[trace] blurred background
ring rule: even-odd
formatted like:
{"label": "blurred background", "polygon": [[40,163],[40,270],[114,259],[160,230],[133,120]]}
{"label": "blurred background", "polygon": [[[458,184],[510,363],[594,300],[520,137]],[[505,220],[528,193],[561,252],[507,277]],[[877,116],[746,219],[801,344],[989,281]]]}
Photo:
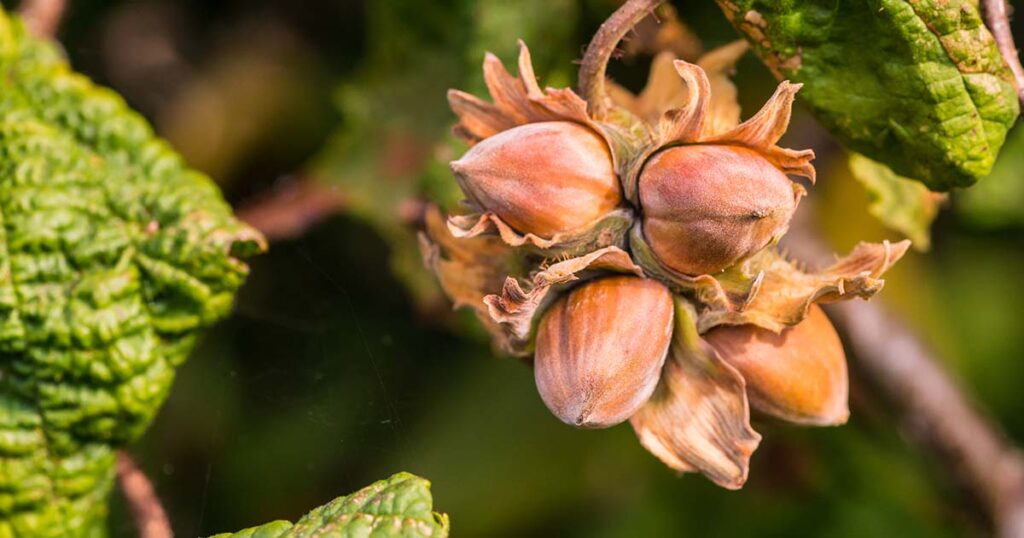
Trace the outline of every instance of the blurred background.
{"label": "blurred background", "polygon": [[[810,429],[757,422],[765,440],[754,456],[749,482],[741,492],[721,490],[697,474],[677,477],[641,447],[627,424],[603,431],[575,431],[550,415],[536,394],[532,371],[515,359],[495,355],[471,316],[453,312],[418,259],[412,227],[422,211],[415,199],[429,198],[449,206],[459,199],[445,164],[465,149],[453,137],[444,91],[452,86],[483,94],[480,62],[488,49],[514,66],[517,37],[529,43],[542,85],[571,86],[586,41],[617,4],[614,0],[70,0],[58,36],[76,69],[123,94],[197,168],[211,175],[245,218],[275,227],[270,253],[255,260],[233,317],[211,330],[178,376],[172,395],[134,454],[152,479],[180,537],[241,529],[277,518],[295,519],[309,509],[402,469],[431,479],[437,509],[451,514],[454,536],[979,536],[987,534],[983,515],[938,462],[908,443],[885,404],[853,368],[851,423],[840,428]],[[933,228],[931,252],[910,254],[890,275],[881,299],[918,331],[1011,438],[1024,443],[1024,360],[1024,291],[1024,128],[1016,128],[992,176],[969,193],[954,193]],[[841,252],[862,239],[898,238],[867,212],[869,196],[847,169],[845,153],[799,108],[783,146],[816,149],[819,180],[803,210]],[[713,2],[673,2],[684,25],[674,42],[681,57],[691,56],[738,38]],[[750,54],[739,65],[736,79],[746,117],[756,111],[776,86],[768,71]],[[651,44],[639,38],[609,73],[634,91],[644,83]],[[119,500],[111,522],[115,536],[133,536],[134,528]],[[287,217],[297,207],[326,217],[313,224]]]}

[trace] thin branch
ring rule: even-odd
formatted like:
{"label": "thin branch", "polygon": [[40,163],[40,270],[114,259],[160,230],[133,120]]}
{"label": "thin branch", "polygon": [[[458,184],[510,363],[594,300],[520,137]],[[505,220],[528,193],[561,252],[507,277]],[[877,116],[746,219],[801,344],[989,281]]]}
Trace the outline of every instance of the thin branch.
{"label": "thin branch", "polygon": [[53,38],[58,27],[66,7],[66,0],[25,0],[19,8],[19,12],[31,34],[39,38]]}
{"label": "thin branch", "polygon": [[119,485],[132,513],[140,538],[172,538],[173,534],[168,518],[150,481],[126,452],[120,451],[117,458],[117,473]]}
{"label": "thin branch", "polygon": [[1006,0],[982,0],[985,21],[988,28],[995,38],[999,51],[1012,72],[1016,85],[1019,98],[1024,105],[1024,68],[1021,64],[1010,26]]}
{"label": "thin branch", "polygon": [[878,303],[854,301],[829,308],[832,318],[845,335],[859,367],[898,406],[901,420],[915,439],[928,444],[964,482],[987,510],[1001,537],[1024,538],[1024,459],[992,421],[971,402],[961,387],[941,366],[922,342]]}
{"label": "thin branch", "polygon": [[591,115],[597,118],[602,118],[607,109],[607,95],[605,89],[605,81],[607,65],[618,44],[633,27],[646,17],[653,14],[653,10],[664,0],[628,0],[603,23],[590,42],[583,57],[578,77],[578,90],[589,106]]}
{"label": "thin branch", "polygon": [[272,190],[241,206],[237,212],[239,218],[262,232],[270,242],[297,238],[310,228],[336,214],[344,208],[346,200],[342,193],[334,186],[304,178],[293,178],[287,177],[277,182]]}
{"label": "thin branch", "polygon": [[[829,313],[856,361],[855,365],[894,405],[898,418],[913,439],[931,449],[943,463],[959,478],[986,510],[1001,538],[1024,538],[1024,459],[994,422],[973,403],[964,390],[942,366],[941,362],[921,340],[878,302],[854,301],[828,306]],[[805,224],[796,222],[786,241],[789,251],[807,261],[830,261],[831,254]]]}

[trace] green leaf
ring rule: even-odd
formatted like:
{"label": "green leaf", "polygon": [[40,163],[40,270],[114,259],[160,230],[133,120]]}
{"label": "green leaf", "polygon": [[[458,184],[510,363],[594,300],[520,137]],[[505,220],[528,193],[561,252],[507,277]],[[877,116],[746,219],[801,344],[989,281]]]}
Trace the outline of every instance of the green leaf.
{"label": "green leaf", "polygon": [[884,165],[859,154],[851,154],[849,164],[853,176],[863,184],[870,196],[869,212],[881,221],[885,226],[902,234],[911,240],[917,250],[924,251],[930,249],[930,227],[938,213],[939,208],[945,199],[944,195],[931,192],[921,183],[900,176]]}
{"label": "green leaf", "polygon": [[805,84],[800,96],[818,119],[848,147],[890,167],[896,174],[920,180],[931,189],[941,191],[968,186],[989,173],[1006,134],[1020,111],[1010,73],[980,16],[976,3],[964,0],[717,0],[731,23],[745,35],[765,63],[780,77]]}
{"label": "green leaf", "polygon": [[433,512],[429,481],[408,473],[398,473],[387,479],[379,481],[350,495],[338,498],[308,513],[293,525],[286,521],[278,521],[232,533],[219,534],[211,538],[302,538],[324,536],[343,538],[369,537],[378,538],[443,538],[449,535],[449,523],[447,515]]}
{"label": "green leaf", "polygon": [[95,536],[105,534],[106,499],[113,483],[115,450],[141,435],[167,395],[176,368],[187,358],[199,330],[227,314],[248,270],[242,259],[264,248],[261,235],[235,220],[213,182],[191,169],[115,94],[72,72],[53,46],[28,37],[21,22],[0,10],[0,242],[0,536]]}

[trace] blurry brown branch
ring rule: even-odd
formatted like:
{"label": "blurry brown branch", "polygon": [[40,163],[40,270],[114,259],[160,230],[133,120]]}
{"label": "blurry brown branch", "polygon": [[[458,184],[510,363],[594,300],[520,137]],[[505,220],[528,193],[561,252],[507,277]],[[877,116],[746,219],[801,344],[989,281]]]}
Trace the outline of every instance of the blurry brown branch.
{"label": "blurry brown branch", "polygon": [[1022,67],[1012,33],[1009,21],[1008,8],[1006,0],[982,0],[985,21],[988,28],[994,37],[1000,52],[1013,74],[1019,98],[1024,104],[1024,67]]}
{"label": "blurry brown branch", "polygon": [[53,38],[58,27],[66,6],[66,0],[25,0],[20,7],[19,12],[31,34],[40,38]]}
{"label": "blurry brown branch", "polygon": [[336,187],[305,178],[288,178],[279,180],[271,191],[262,194],[238,208],[237,213],[240,219],[262,232],[270,242],[297,238],[310,228],[339,212],[345,206],[345,197]]}
{"label": "blurry brown branch", "polygon": [[128,454],[123,451],[118,453],[117,462],[117,475],[120,488],[132,515],[140,538],[173,538],[173,533],[168,518],[150,481],[136,465]]}
{"label": "blurry brown branch", "polygon": [[[955,474],[986,509],[999,536],[1003,538],[1024,538],[1024,458],[993,421],[980,410],[922,340],[884,308],[880,302],[866,302],[856,300],[830,306],[827,310],[856,360],[855,365],[894,406],[898,418],[913,440],[926,446]],[[797,257],[812,262],[830,261],[829,250],[804,226],[795,225],[786,246]]]}
{"label": "blurry brown branch", "polygon": [[607,64],[619,43],[642,19],[653,14],[653,10],[664,0],[628,0],[603,23],[590,42],[583,57],[578,77],[578,90],[590,107],[590,114],[596,118],[601,118],[607,110],[605,83]]}
{"label": "blurry brown branch", "polygon": [[833,319],[846,338],[850,349],[857,358],[859,367],[897,405],[901,420],[914,438],[927,444],[965,483],[987,510],[1000,536],[1007,538],[1024,538],[1024,460],[1018,450],[1012,446],[995,424],[975,407],[961,387],[941,366],[922,342],[878,303],[854,301],[829,309]]}

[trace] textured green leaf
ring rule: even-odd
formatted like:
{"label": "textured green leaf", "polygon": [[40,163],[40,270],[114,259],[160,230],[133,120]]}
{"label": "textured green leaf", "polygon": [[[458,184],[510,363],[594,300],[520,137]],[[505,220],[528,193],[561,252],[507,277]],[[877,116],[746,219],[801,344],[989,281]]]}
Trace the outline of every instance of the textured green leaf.
{"label": "textured green leaf", "polygon": [[176,367],[186,359],[199,330],[227,314],[248,269],[241,259],[263,248],[259,234],[236,221],[211,180],[191,170],[115,93],[98,87],[71,71],[54,47],[26,36],[22,23],[0,10],[0,262],[0,536],[88,536],[105,534],[106,498],[113,482],[114,450],[140,436],[167,395]]}
{"label": "textured green leaf", "polygon": [[967,0],[717,0],[732,23],[750,40],[761,57],[777,76],[805,84],[800,96],[820,121],[850,148],[886,165],[901,176],[918,179],[935,191],[970,185],[989,173],[1006,133],[1020,111],[1011,76],[980,16],[977,4]]}
{"label": "textured green leaf", "polygon": [[922,184],[913,180],[899,176],[886,166],[858,154],[851,154],[849,165],[853,176],[863,184],[869,193],[871,200],[868,210],[887,227],[900,233],[911,240],[916,249],[924,251],[930,248],[930,227],[938,213],[939,208],[945,199],[944,195],[931,192]]}
{"label": "textured green leaf", "polygon": [[387,479],[379,481],[350,495],[338,498],[308,513],[293,525],[286,521],[278,521],[232,533],[219,534],[212,538],[308,538],[326,536],[341,538],[443,538],[448,536],[449,524],[447,515],[433,512],[429,481],[407,473],[398,473]]}

